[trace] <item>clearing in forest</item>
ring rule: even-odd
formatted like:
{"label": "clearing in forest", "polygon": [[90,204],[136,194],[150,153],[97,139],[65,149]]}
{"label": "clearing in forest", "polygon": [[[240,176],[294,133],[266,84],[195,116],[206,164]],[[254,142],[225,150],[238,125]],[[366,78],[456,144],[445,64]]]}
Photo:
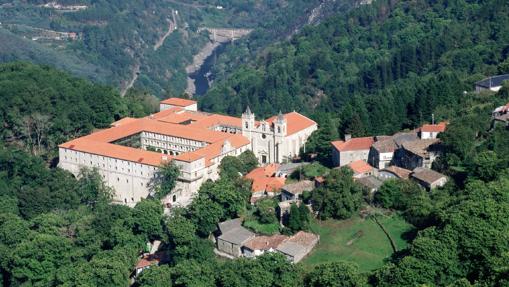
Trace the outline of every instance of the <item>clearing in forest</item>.
{"label": "clearing in forest", "polygon": [[[304,266],[313,266],[321,263],[339,261],[344,261],[353,262],[359,265],[361,271],[369,271],[380,267],[384,264],[384,260],[388,258],[393,252],[390,242],[383,230],[378,226],[374,220],[366,218],[355,217],[351,219],[339,221],[337,220],[315,221],[312,224],[312,231],[320,235],[320,242],[308,257],[303,260]],[[397,215],[379,216],[378,220],[385,228],[394,240],[398,250],[402,250],[406,247],[407,243],[403,237],[404,234],[411,231],[412,227],[404,219]]]}

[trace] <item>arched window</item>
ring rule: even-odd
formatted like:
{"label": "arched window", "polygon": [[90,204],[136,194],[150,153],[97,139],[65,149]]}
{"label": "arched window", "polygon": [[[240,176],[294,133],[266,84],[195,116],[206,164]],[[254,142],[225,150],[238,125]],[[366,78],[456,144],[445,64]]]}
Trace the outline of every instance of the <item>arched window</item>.
{"label": "arched window", "polygon": [[278,133],[281,133],[281,128],[282,127],[278,126]]}
{"label": "arched window", "polygon": [[245,122],[245,127],[246,129],[250,127],[249,126],[248,122]]}

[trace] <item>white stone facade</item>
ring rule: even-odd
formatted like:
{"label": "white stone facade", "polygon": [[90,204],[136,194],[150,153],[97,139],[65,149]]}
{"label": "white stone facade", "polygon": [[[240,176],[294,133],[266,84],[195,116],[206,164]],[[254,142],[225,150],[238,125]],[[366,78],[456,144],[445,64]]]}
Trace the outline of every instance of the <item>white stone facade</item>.
{"label": "white stone facade", "polygon": [[[153,192],[153,183],[161,165],[173,161],[180,169],[180,174],[175,188],[164,200],[168,207],[188,205],[198,191],[202,183],[209,179],[217,180],[221,160],[227,155],[236,156],[247,150],[252,150],[262,163],[279,162],[297,156],[311,133],[317,129],[316,123],[297,113],[281,115],[276,119],[256,123],[253,113],[248,118],[243,115],[243,119],[191,111],[184,107],[173,107],[174,112],[169,110],[141,119],[130,119],[123,122],[116,122],[112,128],[70,141],[59,146],[59,167],[79,176],[82,168],[95,168],[103,178],[106,184],[114,189],[114,202],[132,206]],[[300,123],[287,122],[298,118]],[[291,134],[287,133],[290,125]],[[184,121],[185,124],[174,123]],[[249,126],[244,128],[246,122]]]}

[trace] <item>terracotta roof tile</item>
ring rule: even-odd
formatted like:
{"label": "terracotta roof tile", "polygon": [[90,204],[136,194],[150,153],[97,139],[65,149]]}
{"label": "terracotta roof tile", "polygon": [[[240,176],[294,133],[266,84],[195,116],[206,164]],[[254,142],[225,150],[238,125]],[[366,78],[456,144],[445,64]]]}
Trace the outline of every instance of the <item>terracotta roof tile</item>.
{"label": "terracotta roof tile", "polygon": [[[287,136],[291,135],[317,124],[316,122],[296,112],[292,112],[290,113],[284,114],[284,118],[286,119],[287,123]],[[266,120],[269,124],[273,124],[274,122],[277,118],[277,116],[274,116]]]}
{"label": "terracotta roof tile", "polygon": [[358,160],[348,164],[348,166],[354,173],[355,174],[362,174],[370,172],[373,170],[373,167],[364,161],[362,160]]}
{"label": "terracotta roof tile", "polygon": [[353,138],[347,141],[334,141],[330,143],[339,151],[343,152],[347,151],[362,150],[369,150],[371,146],[372,146],[374,142],[374,138],[372,137],[362,137],[358,138]]}
{"label": "terracotta roof tile", "polygon": [[443,132],[446,130],[447,124],[446,122],[442,122],[438,124],[427,124],[423,125],[420,129],[421,132],[436,132],[438,133]]}
{"label": "terracotta roof tile", "polygon": [[274,177],[274,176],[280,165],[276,164],[271,164],[264,167],[260,167],[255,169],[249,173],[244,177],[247,179],[252,180],[252,192],[258,192],[263,191],[270,192],[279,190],[285,183],[286,179],[282,177]]}
{"label": "terracotta roof tile", "polygon": [[282,235],[275,235],[271,236],[257,236],[246,243],[243,245],[253,251],[258,250],[266,250],[275,249],[283,242],[288,239],[288,236]]}
{"label": "terracotta roof tile", "polygon": [[146,151],[142,149],[138,149],[124,146],[101,142],[81,138],[59,145],[59,147],[71,150],[89,153],[106,157],[120,159],[137,163],[155,166],[159,166],[163,162],[163,158],[170,160],[171,156],[155,152]]}
{"label": "terracotta roof tile", "polygon": [[160,102],[161,104],[174,105],[172,106],[186,107],[197,103],[196,101],[187,99],[177,98],[170,98]]}
{"label": "terracotta roof tile", "polygon": [[384,169],[383,170],[383,171],[387,171],[394,174],[395,175],[399,178],[402,179],[408,179],[411,173],[411,171],[400,167],[394,166],[390,166]]}

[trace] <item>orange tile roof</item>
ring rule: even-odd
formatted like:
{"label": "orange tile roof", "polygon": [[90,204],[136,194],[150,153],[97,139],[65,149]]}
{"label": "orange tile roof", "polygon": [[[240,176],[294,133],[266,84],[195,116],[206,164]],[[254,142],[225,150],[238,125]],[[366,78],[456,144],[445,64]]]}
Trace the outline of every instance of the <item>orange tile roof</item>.
{"label": "orange tile roof", "polygon": [[274,235],[272,236],[258,236],[254,238],[247,242],[244,246],[254,251],[257,250],[266,250],[275,249],[283,242],[289,238],[288,236],[282,235]]}
{"label": "orange tile roof", "polygon": [[[292,112],[290,113],[284,114],[284,118],[286,119],[287,123],[287,136],[291,135],[317,124],[316,122],[296,112]],[[277,116],[274,116],[266,120],[269,124],[273,124],[277,118]]]}
{"label": "orange tile roof", "polygon": [[362,150],[369,150],[373,144],[374,142],[374,138],[372,137],[361,137],[359,138],[353,138],[345,142],[340,140],[331,142],[332,145],[339,151],[343,152],[347,151]]}
{"label": "orange tile roof", "polygon": [[276,164],[270,164],[264,167],[259,167],[253,170],[244,177],[247,179],[252,180],[252,192],[259,192],[264,191],[269,192],[276,191],[280,189],[284,186],[286,179],[283,177],[274,177],[274,176],[280,165]]}
{"label": "orange tile roof", "polygon": [[355,174],[361,174],[365,173],[370,172],[373,170],[373,167],[364,161],[362,160],[358,160],[348,164],[348,166],[351,170],[352,169]]}
{"label": "orange tile roof", "polygon": [[79,138],[60,145],[59,147],[71,150],[89,153],[97,155],[129,161],[148,165],[157,166],[161,165],[163,162],[163,158],[171,159],[171,156],[155,152],[146,151],[142,149],[133,148],[114,144],[91,140],[84,138]]}
{"label": "orange tile roof", "polygon": [[143,256],[138,262],[135,268],[136,269],[144,268],[147,267],[158,264],[161,262],[164,256],[164,254],[160,253],[154,253],[156,254],[147,255]]}
{"label": "orange tile roof", "polygon": [[254,169],[246,175],[245,174],[245,178],[249,179],[253,179],[261,177],[270,177],[274,175],[278,169],[280,165],[278,164],[273,163],[268,165],[264,167],[259,167]]}
{"label": "orange tile roof", "polygon": [[111,142],[136,134],[141,133],[142,131],[177,137],[210,143],[218,141],[229,137],[229,135],[224,133],[200,129],[189,126],[170,123],[166,123],[150,118],[142,118],[127,124],[126,124],[97,132],[85,137],[99,141],[106,142]]}
{"label": "orange tile roof", "polygon": [[220,125],[233,127],[242,128],[242,119],[240,118],[222,115],[217,114],[213,114],[213,115],[199,119],[194,123],[191,125],[207,128],[209,128]]}
{"label": "orange tile roof", "polygon": [[126,117],[110,124],[110,126],[116,127],[121,125],[131,123],[139,119],[128,117]]}
{"label": "orange tile roof", "polygon": [[174,105],[172,106],[186,107],[197,103],[196,101],[187,99],[177,98],[169,98],[160,102],[161,104]]}
{"label": "orange tile roof", "polygon": [[400,167],[394,166],[390,166],[382,170],[385,171],[392,173],[401,179],[408,179],[412,171]]}
{"label": "orange tile roof", "polygon": [[420,129],[421,132],[436,132],[438,133],[443,132],[446,130],[447,124],[446,122],[440,122],[442,123],[431,125],[433,124],[427,124],[423,125]]}
{"label": "orange tile roof", "polygon": [[192,152],[184,153],[174,158],[180,161],[191,162],[201,158],[205,157],[206,165],[209,166],[212,164],[211,160],[217,156],[221,155],[223,145],[227,140],[233,148],[237,149],[246,145],[250,144],[249,140],[243,136],[239,134],[224,134],[230,136],[225,139],[208,145],[202,148]]}

